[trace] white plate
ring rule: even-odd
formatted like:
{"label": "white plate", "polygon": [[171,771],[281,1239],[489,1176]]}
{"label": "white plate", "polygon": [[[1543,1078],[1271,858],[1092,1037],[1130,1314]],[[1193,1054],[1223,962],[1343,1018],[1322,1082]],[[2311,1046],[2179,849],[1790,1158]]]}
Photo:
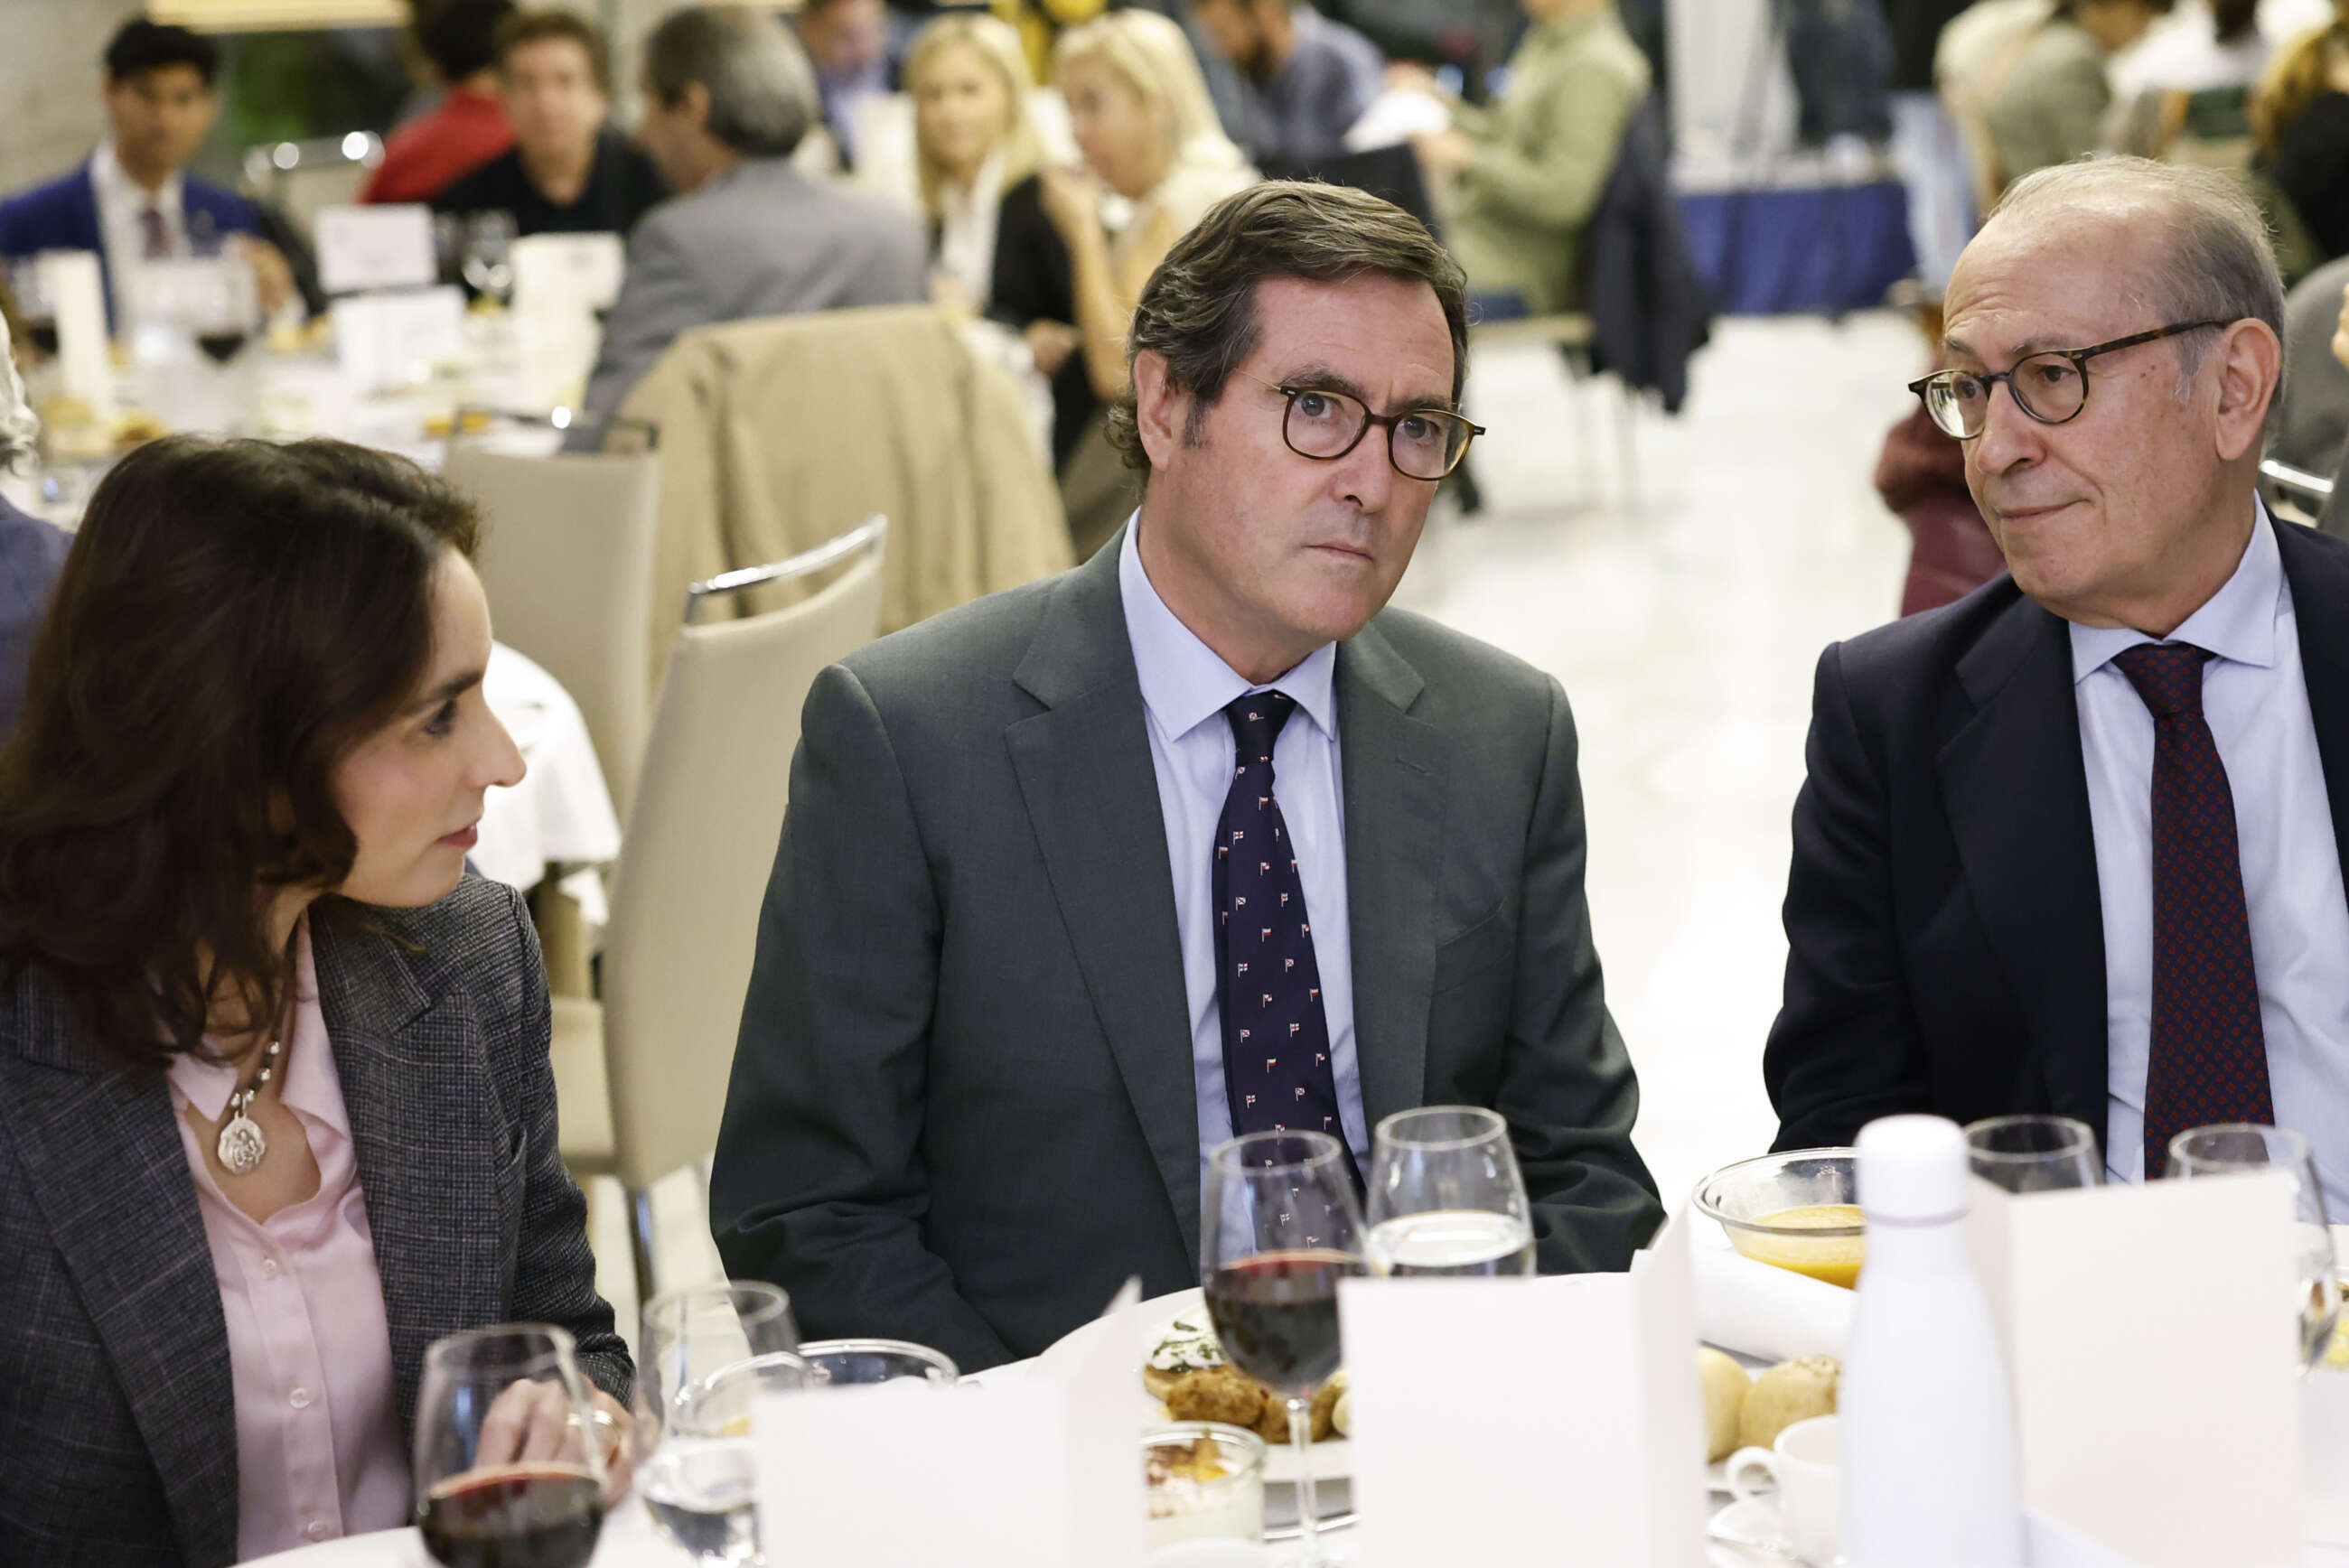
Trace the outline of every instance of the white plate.
{"label": "white plate", "polygon": [[[1157,1345],[1164,1327],[1176,1316],[1204,1308],[1203,1290],[1195,1287],[1143,1302],[1136,1310],[1141,1330],[1133,1372],[1133,1387],[1139,1427],[1160,1425],[1168,1419],[1163,1403],[1150,1396],[1141,1378],[1143,1360]],[[1351,1477],[1350,1443],[1340,1438],[1311,1445],[1312,1472],[1317,1481]],[[1055,1367],[1066,1357],[1081,1352],[1102,1330],[1104,1320],[1095,1319],[1067,1335],[1037,1357],[1040,1367]],[[1294,1483],[1300,1470],[1294,1447],[1285,1444],[1268,1445],[1267,1480]]]}

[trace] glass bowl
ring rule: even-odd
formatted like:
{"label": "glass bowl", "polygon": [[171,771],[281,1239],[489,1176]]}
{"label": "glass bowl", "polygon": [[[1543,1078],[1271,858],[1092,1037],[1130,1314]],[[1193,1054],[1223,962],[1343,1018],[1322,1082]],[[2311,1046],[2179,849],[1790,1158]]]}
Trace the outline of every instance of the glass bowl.
{"label": "glass bowl", "polygon": [[1741,1161],[1719,1169],[1699,1184],[1695,1202],[1700,1212],[1721,1223],[1732,1244],[1745,1256],[1847,1288],[1855,1285],[1864,1260],[1864,1227],[1857,1206],[1855,1151],[1849,1148],[1818,1148],[1778,1152]]}
{"label": "glass bowl", "polygon": [[934,1349],[909,1342],[877,1338],[849,1338],[802,1342],[796,1353],[833,1386],[868,1385],[901,1380],[919,1380],[939,1387],[954,1387],[959,1381],[958,1368],[952,1359]]}
{"label": "glass bowl", "polygon": [[[1268,1446],[1260,1437],[1236,1425],[1186,1420],[1145,1428],[1142,1439],[1148,1514],[1147,1544],[1154,1549],[1177,1542],[1217,1538],[1257,1542],[1263,1536],[1264,1474]],[[1214,1474],[1200,1475],[1196,1469],[1202,1460]]]}

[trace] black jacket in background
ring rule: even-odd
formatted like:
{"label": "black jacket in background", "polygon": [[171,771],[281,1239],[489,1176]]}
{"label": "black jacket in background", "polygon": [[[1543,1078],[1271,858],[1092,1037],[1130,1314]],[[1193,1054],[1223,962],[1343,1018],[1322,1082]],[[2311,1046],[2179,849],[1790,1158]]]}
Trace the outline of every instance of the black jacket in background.
{"label": "black jacket in background", "polygon": [[[1033,174],[1010,187],[1000,198],[989,294],[984,304],[984,315],[1017,330],[1039,319],[1074,325],[1076,320],[1072,264],[1063,241],[1042,205],[1040,180]],[[1052,450],[1056,467],[1065,463],[1101,407],[1079,348],[1050,380],[1055,409]],[[931,255],[935,262],[940,239],[936,224],[931,225]]]}
{"label": "black jacket in background", "polygon": [[646,153],[608,127],[600,133],[594,163],[577,201],[559,207],[539,191],[523,170],[519,149],[514,147],[456,180],[430,201],[433,211],[450,214],[502,210],[514,215],[517,236],[543,233],[609,232],[626,235],[645,211],[669,195],[657,170]]}
{"label": "black jacket in background", "polygon": [[1712,303],[1693,262],[1678,205],[1671,190],[1659,109],[1652,99],[1635,112],[1625,130],[1615,166],[1585,233],[1582,289],[1586,307],[1594,323],[1596,367],[1616,373],[1628,387],[1656,390],[1667,413],[1677,413],[1687,393],[1687,362],[1709,339]]}
{"label": "black jacket in background", "polygon": [[2281,148],[2269,173],[2300,215],[2309,233],[2327,260],[2349,253],[2349,95],[2328,90],[2313,99],[2305,112],[2283,134]]}
{"label": "black jacket in background", "polygon": [[1940,35],[1949,21],[1968,6],[1971,0],[1882,0],[1893,43],[1893,67],[1889,87],[1894,92],[1930,91],[1934,89],[1933,63]]}

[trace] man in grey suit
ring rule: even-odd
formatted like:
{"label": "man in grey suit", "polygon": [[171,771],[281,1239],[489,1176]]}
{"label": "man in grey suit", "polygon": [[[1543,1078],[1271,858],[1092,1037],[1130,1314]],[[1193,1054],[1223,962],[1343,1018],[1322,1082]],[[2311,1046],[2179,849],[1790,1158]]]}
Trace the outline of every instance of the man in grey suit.
{"label": "man in grey suit", "polygon": [[1485,645],[1384,605],[1405,568],[1436,487],[1475,430],[1456,413],[1465,341],[1464,283],[1455,263],[1400,209],[1348,188],[1268,182],[1226,200],[1176,245],[1144,289],[1128,341],[1133,389],[1112,413],[1112,434],[1146,479],[1138,518],[1085,566],[924,622],[823,672],[810,694],[716,1158],[712,1221],[730,1274],[782,1284],[810,1335],[886,1335],[936,1346],[971,1369],[1036,1353],[1098,1312],[1130,1274],[1154,1295],[1197,1283],[1204,1156],[1236,1131],[1326,1126],[1364,1167],[1376,1120],[1423,1102],[1483,1104],[1506,1117],[1532,1202],[1542,1269],[1622,1269],[1661,1217],[1651,1180],[1631,1145],[1637,1083],[1605,1004],[1583,891],[1585,838],[1571,715],[1555,680]]}
{"label": "man in grey suit", "polygon": [[631,387],[683,330],[717,322],[816,310],[910,303],[925,297],[925,241],[914,218],[876,196],[809,178],[787,161],[817,115],[817,90],[808,60],[788,29],[771,12],[739,5],[703,5],[672,13],[647,38],[644,52],[645,109],[636,134],[678,196],[648,211],[630,236],[623,289],[613,307],[584,401],[587,414],[570,438],[574,448],[592,449]]}

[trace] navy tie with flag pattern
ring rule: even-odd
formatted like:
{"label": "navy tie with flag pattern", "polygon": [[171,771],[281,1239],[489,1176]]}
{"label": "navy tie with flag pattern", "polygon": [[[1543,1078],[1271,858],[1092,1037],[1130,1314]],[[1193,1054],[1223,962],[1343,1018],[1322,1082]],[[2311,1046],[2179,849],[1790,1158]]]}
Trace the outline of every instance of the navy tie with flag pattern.
{"label": "navy tie with flag pattern", "polygon": [[2145,1177],[2151,1181],[2165,1172],[2169,1140],[2193,1127],[2230,1121],[2272,1125],[2274,1115],[2240,863],[2236,817],[2229,780],[2202,709],[2203,666],[2211,655],[2189,644],[2148,644],[2127,649],[2114,659],[2154,717],[2156,738],[2152,772],[2153,971],[2148,1063],[2144,1107]]}
{"label": "navy tie with flag pattern", "polygon": [[[1297,707],[1293,699],[1276,690],[1244,695],[1225,707],[1235,738],[1236,767],[1216,839],[1212,882],[1226,1084],[1235,1135],[1278,1130],[1327,1131],[1345,1149],[1319,972],[1297,856],[1275,796],[1273,758],[1277,737]],[[1350,1150],[1347,1168],[1361,1187]]]}

